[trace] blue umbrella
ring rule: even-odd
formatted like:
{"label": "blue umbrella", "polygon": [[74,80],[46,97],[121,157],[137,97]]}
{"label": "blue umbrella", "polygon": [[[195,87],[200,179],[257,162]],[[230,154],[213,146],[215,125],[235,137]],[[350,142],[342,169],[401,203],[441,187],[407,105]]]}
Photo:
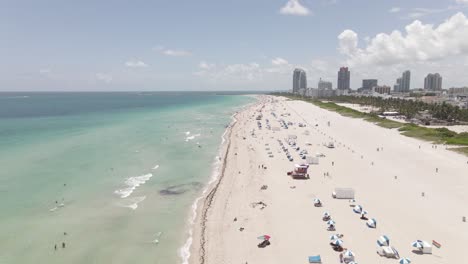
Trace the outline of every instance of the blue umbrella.
{"label": "blue umbrella", "polygon": [[420,248],[420,249],[424,247],[421,240],[418,240],[416,241],[411,244],[413,247]]}
{"label": "blue umbrella", "polygon": [[411,260],[408,258],[400,258],[399,260],[399,264],[407,264],[411,263]]}
{"label": "blue umbrella", "polygon": [[367,226],[371,228],[375,228],[377,223],[376,223],[377,221],[373,218],[367,221]]}
{"label": "blue umbrella", "polygon": [[353,252],[350,250],[346,250],[343,255],[346,257],[354,257],[355,256],[354,252]]}
{"label": "blue umbrella", "polygon": [[341,239],[336,239],[338,240],[334,240],[332,243],[333,245],[340,246],[344,243]]}
{"label": "blue umbrella", "polygon": [[355,213],[360,214],[361,213],[363,209],[362,206],[358,205],[354,207],[353,210]]}

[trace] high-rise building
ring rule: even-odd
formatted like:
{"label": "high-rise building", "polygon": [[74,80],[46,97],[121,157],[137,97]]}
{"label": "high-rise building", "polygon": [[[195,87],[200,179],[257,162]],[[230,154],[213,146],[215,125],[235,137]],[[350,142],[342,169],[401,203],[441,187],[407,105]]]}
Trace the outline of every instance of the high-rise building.
{"label": "high-rise building", "polygon": [[363,79],[362,82],[362,89],[365,90],[371,90],[375,87],[378,86],[378,80],[376,79]]}
{"label": "high-rise building", "polygon": [[302,89],[306,89],[307,87],[306,73],[305,72],[303,69],[296,68],[293,73],[293,93],[299,93],[299,90]]}
{"label": "high-rise building", "polygon": [[348,67],[341,67],[338,73],[337,89],[340,90],[346,90],[350,89],[350,72],[348,69]]}
{"label": "high-rise building", "polygon": [[401,92],[409,92],[410,88],[411,73],[408,69],[407,71],[403,72],[402,76],[401,85]]}
{"label": "high-rise building", "polygon": [[318,83],[318,88],[319,90],[323,90],[328,89],[328,90],[333,89],[333,87],[332,82],[327,81],[323,81],[320,77],[320,79]]}
{"label": "high-rise building", "polygon": [[382,86],[376,86],[372,89],[377,93],[382,94],[390,94],[391,90],[391,87],[389,86],[384,85]]}
{"label": "high-rise building", "polygon": [[436,74],[429,74],[425,77],[424,82],[424,88],[425,90],[438,91],[442,90],[442,78],[439,73],[434,73]]}
{"label": "high-rise building", "polygon": [[394,86],[394,90],[395,92],[399,92],[401,88],[400,89],[401,85],[402,78],[397,78],[396,83]]}
{"label": "high-rise building", "polygon": [[394,91],[397,92],[409,92],[410,88],[411,74],[409,70],[408,70],[404,72],[403,71],[402,77],[398,78],[395,85],[394,86]]}

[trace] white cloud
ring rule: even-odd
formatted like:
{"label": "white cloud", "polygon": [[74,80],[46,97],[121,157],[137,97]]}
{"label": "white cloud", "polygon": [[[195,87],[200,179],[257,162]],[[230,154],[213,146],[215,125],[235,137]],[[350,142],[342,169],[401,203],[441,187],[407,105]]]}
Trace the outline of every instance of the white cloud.
{"label": "white cloud", "polygon": [[280,65],[287,65],[288,63],[288,61],[282,58],[278,57],[274,58],[271,62],[272,64],[277,66]]}
{"label": "white cloud", "polygon": [[45,69],[40,69],[39,72],[40,74],[45,75],[52,73],[50,72],[52,71],[48,68],[43,68]]}
{"label": "white cloud", "polygon": [[339,42],[339,51],[343,54],[352,54],[356,53],[357,49],[358,41],[358,37],[356,33],[354,31],[350,30],[345,30],[338,36]]}
{"label": "white cloud", "polygon": [[205,61],[201,61],[199,64],[199,68],[203,70],[207,70],[212,69],[217,66],[214,64],[209,63]]}
{"label": "white cloud", "polygon": [[96,79],[100,81],[102,81],[106,83],[110,83],[113,79],[112,75],[103,73],[97,73],[96,75]]}
{"label": "white cloud", "polygon": [[401,11],[401,8],[399,7],[394,7],[390,9],[389,12],[392,13],[397,13]]}
{"label": "white cloud", "polygon": [[288,2],[280,9],[280,13],[285,15],[289,15],[306,16],[310,14],[310,12],[308,8],[304,6],[300,3],[300,0],[288,0]]}
{"label": "white cloud", "polygon": [[127,67],[134,68],[141,68],[148,67],[148,65],[142,61],[140,60],[132,60],[125,62],[125,66]]}
{"label": "white cloud", "polygon": [[431,60],[440,60],[450,56],[463,55],[468,55],[468,20],[465,15],[461,13],[457,13],[444,22],[437,26],[430,24],[424,24],[417,20],[406,26],[404,34],[397,30],[390,33],[380,33],[373,37],[363,49],[358,48],[358,36],[353,30],[345,30],[338,36],[339,42],[339,50],[342,54],[346,55],[348,59],[347,63],[351,65],[390,65],[408,62],[425,62]]}
{"label": "white cloud", "polygon": [[191,56],[192,54],[191,52],[186,50],[180,49],[173,49],[167,48],[161,45],[158,45],[154,47],[153,46],[152,50],[160,53],[164,55],[178,57]]}
{"label": "white cloud", "polygon": [[219,80],[252,81],[257,81],[263,79],[263,70],[258,63],[254,62],[243,64],[218,65],[205,62],[201,62],[199,65],[199,71],[195,72],[194,75],[206,77],[210,79],[215,81]]}
{"label": "white cloud", "polygon": [[456,0],[457,3],[468,3],[468,0]]}
{"label": "white cloud", "polygon": [[191,52],[184,50],[179,50],[167,49],[162,51],[163,54],[169,56],[181,57],[186,56],[190,56],[192,55]]}

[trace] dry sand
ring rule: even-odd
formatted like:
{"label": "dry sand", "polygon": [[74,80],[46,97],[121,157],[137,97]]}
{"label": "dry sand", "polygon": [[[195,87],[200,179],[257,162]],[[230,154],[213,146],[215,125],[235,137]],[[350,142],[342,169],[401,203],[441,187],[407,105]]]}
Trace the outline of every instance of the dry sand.
{"label": "dry sand", "polygon": [[[301,101],[288,101],[283,98],[262,96],[257,104],[239,113],[230,133],[222,176],[205,198],[200,201],[194,232],[194,242],[191,249],[190,263],[216,264],[293,263],[308,263],[308,255],[321,254],[323,263],[339,263],[339,254],[330,247],[329,236],[335,233],[343,233],[344,247],[351,249],[356,255],[356,261],[360,263],[397,263],[396,259],[387,259],[376,254],[376,241],[380,235],[387,235],[402,257],[410,257],[414,263],[468,263],[468,252],[462,251],[468,244],[468,222],[462,222],[462,216],[468,217],[468,158],[439,146],[435,148],[429,143],[402,136],[395,130],[386,129],[359,119],[348,118]],[[301,163],[298,153],[289,148],[295,160],[291,162],[287,160],[277,141],[292,134],[297,135],[298,146],[308,149],[309,154],[323,153],[327,156],[320,159],[320,165],[310,165],[310,180],[294,180],[285,174],[297,163]],[[369,212],[369,218],[376,218],[378,222],[377,229],[371,229],[353,212],[348,200],[332,199],[331,194],[335,187],[353,187],[356,191],[356,201]],[[433,247],[433,255],[420,255],[412,252],[411,243],[418,239],[429,241],[435,240],[443,245],[440,249]],[[265,119],[269,119],[272,127],[280,127],[278,120],[271,114],[273,110],[279,118],[295,123],[288,128],[275,131],[266,129]],[[337,232],[329,232],[321,218],[324,211],[329,211],[336,222]],[[262,249],[258,248],[258,235],[271,235],[271,245]],[[263,128],[259,131],[255,117],[260,109],[263,115],[262,123]],[[314,197],[320,198],[325,206],[318,208],[313,206]],[[259,206],[253,208],[251,203],[263,201],[267,206],[263,209]],[[336,148],[328,149],[322,145],[330,141],[335,142]],[[307,122],[306,128],[298,127],[297,122]],[[269,158],[266,148],[270,148],[275,157]],[[281,113],[291,113],[289,117],[280,117]],[[268,185],[267,190],[260,190],[262,185]],[[305,146],[305,142],[311,142],[311,146]],[[255,138],[250,134],[255,129]],[[329,171],[329,177],[322,176]],[[263,164],[267,169],[258,168]]]}

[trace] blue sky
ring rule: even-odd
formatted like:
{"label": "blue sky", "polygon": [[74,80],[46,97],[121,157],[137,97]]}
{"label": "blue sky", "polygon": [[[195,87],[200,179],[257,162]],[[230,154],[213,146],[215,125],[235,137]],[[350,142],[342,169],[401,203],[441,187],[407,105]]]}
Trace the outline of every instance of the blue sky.
{"label": "blue sky", "polygon": [[[309,86],[314,87],[320,77],[332,81],[336,87],[336,73],[339,66],[350,66],[352,73],[352,88],[359,88],[362,78],[378,78],[380,84],[392,85],[403,70],[410,69],[413,74],[412,88],[421,87],[424,75],[430,72],[440,72],[444,78],[444,88],[468,85],[468,21],[465,16],[468,10],[468,0],[425,0],[403,1],[349,0],[280,0],[192,1],[129,1],[65,1],[26,1],[0,1],[0,91],[75,90],[95,91],[128,90],[265,90],[290,88],[293,67],[302,67],[307,71]],[[391,34],[394,30],[401,31],[400,35]],[[406,31],[410,24],[411,32]]]}

